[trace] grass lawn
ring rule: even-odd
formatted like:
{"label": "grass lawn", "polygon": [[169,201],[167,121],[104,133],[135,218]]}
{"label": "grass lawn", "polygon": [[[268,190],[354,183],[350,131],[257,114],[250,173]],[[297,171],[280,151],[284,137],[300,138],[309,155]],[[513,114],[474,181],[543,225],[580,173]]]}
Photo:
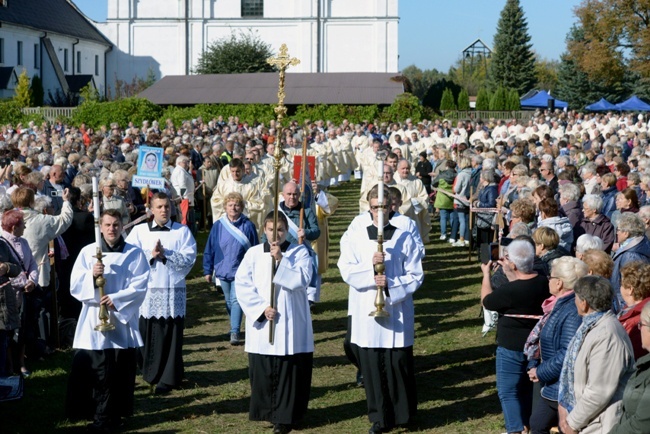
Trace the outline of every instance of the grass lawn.
{"label": "grass lawn", "polygon": [[[504,431],[500,407],[496,391],[494,369],[494,334],[482,338],[479,311],[480,269],[476,262],[468,263],[467,252],[440,241],[437,225],[424,260],[425,281],[415,295],[416,322],[415,359],[419,403],[417,421],[408,429],[397,429],[392,432],[463,433],[499,433]],[[136,388],[135,415],[126,421],[125,432],[188,433],[271,433],[271,424],[248,421],[249,390],[247,356],[242,347],[230,347],[228,339],[229,323],[223,299],[202,278],[202,255],[198,254],[197,263],[188,279],[188,300],[184,352],[186,379],[183,389],[164,396],[150,395],[148,386],[138,377]],[[355,368],[346,360],[342,346],[346,325],[348,288],[342,281],[336,265],[339,254],[339,239],[358,209],[359,181],[330,190],[340,201],[339,209],[330,220],[331,246],[328,271],[323,277],[321,302],[315,308],[313,319],[315,342],[314,367],[309,412],[298,432],[311,433],[366,433],[369,427],[364,390],[355,386]],[[64,418],[64,401],[72,350],[58,351],[43,362],[29,361],[33,375],[25,381],[25,394],[22,401],[0,404],[0,433],[84,432],[85,423],[71,423]],[[199,234],[199,252],[205,242],[206,234]]]}

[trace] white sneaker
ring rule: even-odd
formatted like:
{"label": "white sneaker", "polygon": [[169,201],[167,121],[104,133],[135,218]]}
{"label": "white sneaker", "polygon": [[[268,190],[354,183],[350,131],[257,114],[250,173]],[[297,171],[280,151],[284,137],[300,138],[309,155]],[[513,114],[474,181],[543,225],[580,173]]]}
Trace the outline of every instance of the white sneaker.
{"label": "white sneaker", "polygon": [[452,246],[455,247],[464,247],[466,245],[464,240],[458,240],[458,241],[453,243]]}
{"label": "white sneaker", "polygon": [[446,240],[446,235],[442,234],[444,235],[441,235],[439,239],[442,240]]}
{"label": "white sneaker", "polygon": [[465,240],[464,242],[464,246],[468,247],[470,244],[468,240]]}
{"label": "white sneaker", "polygon": [[455,239],[451,238],[448,240],[448,244],[449,243],[453,245],[456,241]]}

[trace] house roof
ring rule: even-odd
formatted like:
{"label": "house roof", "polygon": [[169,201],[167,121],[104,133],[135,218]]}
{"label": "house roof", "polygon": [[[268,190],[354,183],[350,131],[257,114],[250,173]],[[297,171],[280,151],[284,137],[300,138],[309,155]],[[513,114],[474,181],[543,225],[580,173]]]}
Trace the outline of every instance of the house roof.
{"label": "house roof", "polygon": [[0,22],[23,26],[44,31],[48,31],[92,41],[108,45],[113,45],[77,8],[74,4],[67,0],[7,0],[7,7],[0,7]]}
{"label": "house roof", "polygon": [[0,89],[8,89],[9,87],[10,81],[13,76],[16,80],[17,78],[14,67],[0,67]]}
{"label": "house roof", "polygon": [[[81,89],[87,85],[87,84],[93,80],[93,75],[66,75],[65,78],[68,84],[70,91],[74,93],[79,93]],[[93,84],[94,86],[94,81]]]}
{"label": "house roof", "polygon": [[[166,76],[138,95],[160,105],[190,105],[204,103],[217,103],[240,104],[251,103],[278,104],[278,73],[246,73],[244,74],[228,74],[173,76]],[[284,103],[288,105],[309,104],[355,104],[359,105],[380,104],[392,104],[396,96],[404,92],[404,79],[401,75],[392,73],[287,73],[285,83],[286,97]]]}

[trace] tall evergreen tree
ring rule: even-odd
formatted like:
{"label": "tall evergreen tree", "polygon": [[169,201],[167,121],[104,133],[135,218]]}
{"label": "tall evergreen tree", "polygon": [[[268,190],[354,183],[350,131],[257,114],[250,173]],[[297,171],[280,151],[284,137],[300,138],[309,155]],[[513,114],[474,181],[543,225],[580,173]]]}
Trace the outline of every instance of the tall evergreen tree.
{"label": "tall evergreen tree", "polygon": [[440,110],[443,111],[455,110],[456,109],[456,105],[454,99],[453,93],[452,92],[449,88],[445,88],[444,92],[443,93],[440,105]]}
{"label": "tall evergreen tree", "polygon": [[490,97],[489,93],[486,88],[481,88],[478,93],[475,107],[477,111],[486,111],[490,109]]}
{"label": "tall evergreen tree", "polygon": [[514,88],[522,95],[534,87],[536,82],[535,59],[530,37],[528,33],[528,26],[522,9],[519,0],[507,0],[506,4],[501,12],[494,41],[494,51],[490,65],[490,79],[492,90],[502,86],[506,88]]}
{"label": "tall evergreen tree", "polygon": [[458,110],[465,111],[469,110],[470,108],[470,103],[469,96],[467,91],[464,87],[459,94],[458,97]]}
{"label": "tall evergreen tree", "polygon": [[489,105],[489,109],[492,111],[502,111],[507,109],[507,97],[508,97],[506,89],[504,87],[500,86],[491,97]]}

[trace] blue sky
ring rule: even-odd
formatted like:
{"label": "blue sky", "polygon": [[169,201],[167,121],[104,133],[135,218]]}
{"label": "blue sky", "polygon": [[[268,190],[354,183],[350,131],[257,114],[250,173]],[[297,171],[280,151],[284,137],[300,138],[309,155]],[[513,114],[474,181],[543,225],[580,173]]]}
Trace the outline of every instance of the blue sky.
{"label": "blue sky", "polygon": [[[505,4],[505,0],[399,0],[399,13],[400,17],[399,32],[399,69],[414,64],[422,69],[436,68],[444,73],[457,61],[463,49],[480,37],[491,48],[500,12]],[[550,60],[558,59],[565,49],[565,37],[572,24],[576,21],[573,10],[581,0],[520,0],[526,16],[534,50],[542,57]],[[105,21],[107,12],[107,0],[72,0],[86,15],[97,21]]]}

